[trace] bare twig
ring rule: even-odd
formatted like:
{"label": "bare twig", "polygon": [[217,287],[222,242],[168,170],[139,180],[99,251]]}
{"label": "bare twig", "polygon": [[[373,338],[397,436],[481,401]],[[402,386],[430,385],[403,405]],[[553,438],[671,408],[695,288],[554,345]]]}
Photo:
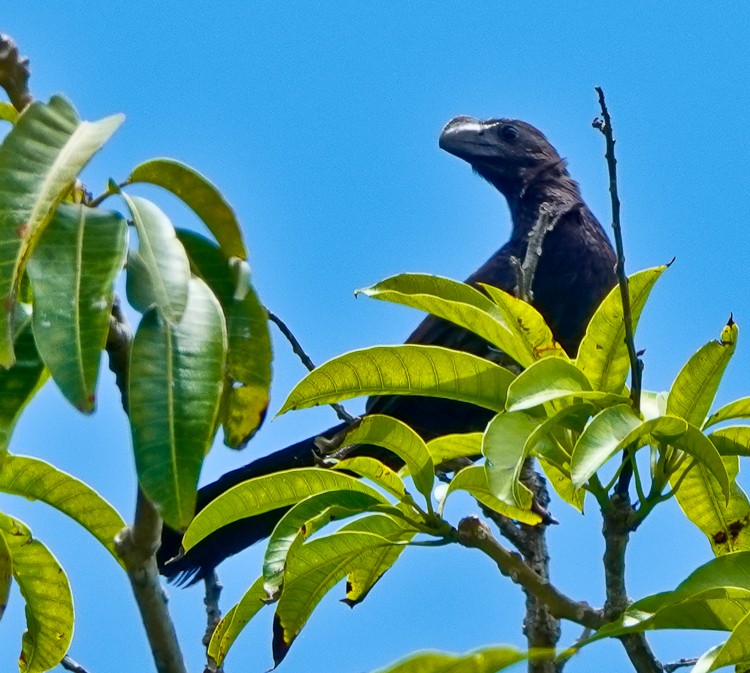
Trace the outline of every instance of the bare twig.
{"label": "bare twig", "polygon": [[[625,273],[625,258],[620,217],[620,201],[618,191],[614,137],[611,118],[605,100],[603,89],[597,86],[595,89],[598,95],[602,118],[594,120],[594,126],[604,135],[606,146],[605,156],[608,168],[612,213],[612,223],[617,257],[616,270],[622,303],[625,332],[625,341],[630,361],[631,371],[631,398],[634,409],[639,413],[642,382],[642,363],[639,358],[635,347],[631,308],[627,277]],[[619,494],[627,493],[633,468],[628,449],[623,458],[626,462],[621,473],[616,489]]]}
{"label": "bare twig", "polygon": [[698,662],[699,658],[684,658],[675,662],[669,663],[664,665],[664,669],[665,673],[671,673],[676,670],[683,667],[694,666]]}
{"label": "bare twig", "polygon": [[20,112],[34,100],[28,88],[28,81],[30,74],[29,59],[20,57],[18,47],[12,38],[6,35],[0,34],[0,85],[7,93],[12,105]]}
{"label": "bare twig", "polygon": [[68,655],[66,655],[60,663],[62,668],[73,673],[89,673],[86,669]]}
{"label": "bare twig", "polygon": [[[155,555],[161,541],[162,519],[152,504],[139,488],[133,525],[122,530],[116,538],[117,553],[123,561],[136,599],[158,673],[187,673],[172,620],[167,608],[167,599],[161,584]],[[112,310],[106,348],[109,355],[109,365],[116,378],[116,383],[121,393],[123,408],[128,411],[128,378],[130,345],[134,335],[118,298],[116,298]]]}
{"label": "bare twig", "polygon": [[206,607],[207,623],[207,629],[203,639],[203,645],[207,647],[216,628],[221,618],[221,611],[219,607],[219,601],[223,587],[220,582],[215,570],[206,576],[204,581],[205,585],[205,590],[204,603]]}
{"label": "bare twig", "polygon": [[458,542],[467,548],[476,548],[482,551],[496,563],[501,573],[528,591],[546,605],[556,618],[566,619],[597,630],[604,623],[602,612],[582,602],[575,601],[561,592],[548,581],[532,570],[519,555],[504,548],[492,535],[487,525],[478,518],[472,516],[462,519],[458,526]]}
{"label": "bare twig", "polygon": [[[293,351],[299,358],[305,367],[311,372],[316,367],[314,363],[302,347],[300,343],[282,319],[266,308],[266,310],[269,320],[274,323],[289,342]],[[347,412],[343,406],[337,403],[333,403],[329,405],[333,408],[340,420],[349,423],[355,422],[356,418]]]}

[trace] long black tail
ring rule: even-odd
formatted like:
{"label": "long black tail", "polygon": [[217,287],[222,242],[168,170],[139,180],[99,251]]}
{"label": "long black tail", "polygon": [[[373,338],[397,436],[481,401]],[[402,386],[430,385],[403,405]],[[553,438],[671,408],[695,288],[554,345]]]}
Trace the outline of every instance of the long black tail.
{"label": "long black tail", "polygon": [[[202,541],[183,556],[179,556],[182,534],[167,527],[163,530],[162,543],[157,555],[160,572],[170,580],[179,584],[190,585],[206,577],[226,558],[269,536],[275,526],[288,508],[280,508],[266,513],[232,523],[215,532]],[[319,436],[331,437],[347,425],[342,423],[326,431],[268,455],[227,473],[214,482],[200,489],[198,493],[197,512],[229,488],[249,479],[293,468],[314,466],[315,462],[315,439]]]}

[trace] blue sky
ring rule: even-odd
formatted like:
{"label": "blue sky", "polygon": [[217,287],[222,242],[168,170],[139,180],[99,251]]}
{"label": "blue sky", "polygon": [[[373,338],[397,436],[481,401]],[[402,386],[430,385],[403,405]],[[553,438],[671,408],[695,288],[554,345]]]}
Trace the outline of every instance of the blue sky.
{"label": "blue sky", "polygon": [[[509,218],[502,198],[458,160],[437,149],[441,125],[456,114],[520,118],[539,126],[568,161],[592,210],[608,225],[609,207],[602,138],[589,124],[598,111],[593,86],[603,85],[615,120],[628,271],[677,260],[657,286],[638,331],[638,348],[645,348],[645,384],[654,390],[668,387],[688,355],[719,333],[731,310],[742,331],[750,322],[747,193],[750,10],[741,2],[694,8],[679,2],[641,3],[462,2],[442,3],[202,3],[191,0],[153,4],[71,2],[63,3],[8,3],[0,30],[11,34],[33,61],[32,89],[39,99],[64,91],[88,120],[123,111],[127,122],[84,174],[91,191],[100,192],[109,176],[122,179],[138,162],[156,156],[173,156],[198,168],[219,186],[240,215],[249,245],[255,282],[264,302],[287,321],[317,363],[356,347],[402,341],[422,316],[412,311],[353,297],[353,290],[398,272],[419,270],[463,279],[506,240]],[[463,651],[489,643],[521,644],[522,595],[483,556],[463,549],[410,549],[361,606],[352,611],[337,601],[344,589],[327,597],[282,664],[282,671],[369,671],[421,647]],[[71,654],[92,671],[150,670],[149,655],[125,578],[103,550],[64,518],[38,504],[1,496],[0,509],[24,520],[53,550],[69,573],[77,606],[77,627]],[[135,486],[128,431],[109,375],[101,378],[98,413],[89,419],[77,415],[51,386],[44,389],[19,425],[10,450],[44,458],[88,481],[130,519]],[[632,597],[671,588],[695,566],[710,559],[708,544],[671,503],[661,507],[634,536],[627,562]],[[572,596],[599,605],[602,600],[600,521],[592,505],[584,518],[556,502],[553,511],[562,523],[550,531],[553,580]],[[336,422],[330,409],[290,414],[267,424],[242,455],[217,446],[206,463],[205,480]],[[171,589],[171,603],[191,671],[201,670],[202,592]],[[265,671],[270,665],[270,611],[245,633],[228,662],[228,670]],[[255,548],[222,566],[226,610],[258,574],[261,550]],[[14,670],[24,616],[16,593],[0,629],[0,671]],[[569,663],[569,671],[628,670],[620,647],[604,642]],[[742,336],[719,397],[722,402],[749,394],[750,352]],[[304,371],[275,333],[274,410]],[[665,661],[700,654],[717,636],[655,636],[656,651]],[[193,222],[177,202],[161,197],[176,223]],[[455,518],[475,507],[468,501],[448,514]],[[567,642],[579,634],[568,627]]]}

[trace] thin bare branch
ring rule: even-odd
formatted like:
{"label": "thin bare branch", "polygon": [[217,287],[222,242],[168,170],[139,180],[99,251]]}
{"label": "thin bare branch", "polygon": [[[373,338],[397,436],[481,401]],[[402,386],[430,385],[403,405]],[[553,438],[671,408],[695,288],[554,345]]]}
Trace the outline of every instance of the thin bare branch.
{"label": "thin bare branch", "polygon": [[28,88],[28,80],[30,76],[29,58],[21,58],[17,45],[9,35],[0,34],[0,85],[7,93],[12,105],[20,112],[34,100]]}
{"label": "thin bare branch", "polygon": [[[289,342],[293,351],[299,358],[308,371],[312,371],[316,366],[292,332],[282,319],[266,308],[266,310],[269,320],[277,326],[283,335]],[[330,406],[334,409],[339,419],[347,423],[353,423],[357,418],[348,413],[343,406],[337,403],[332,403]]]}
{"label": "thin bare branch", "polygon": [[82,666],[68,655],[66,655],[60,663],[62,668],[73,673],[89,673],[87,669]]}

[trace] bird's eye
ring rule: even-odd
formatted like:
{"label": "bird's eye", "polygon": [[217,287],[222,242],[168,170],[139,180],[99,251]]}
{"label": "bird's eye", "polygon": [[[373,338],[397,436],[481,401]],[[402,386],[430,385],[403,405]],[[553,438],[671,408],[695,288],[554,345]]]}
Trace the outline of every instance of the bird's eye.
{"label": "bird's eye", "polygon": [[500,130],[500,134],[503,139],[507,141],[511,141],[515,140],[518,136],[518,130],[514,126],[508,125],[504,125]]}

